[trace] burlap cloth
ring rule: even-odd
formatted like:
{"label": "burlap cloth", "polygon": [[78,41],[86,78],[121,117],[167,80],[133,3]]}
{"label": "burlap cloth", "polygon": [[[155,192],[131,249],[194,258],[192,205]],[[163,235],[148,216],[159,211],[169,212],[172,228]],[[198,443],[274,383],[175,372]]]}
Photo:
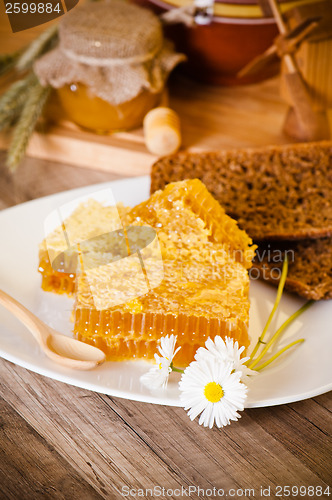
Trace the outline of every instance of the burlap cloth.
{"label": "burlap cloth", "polygon": [[185,55],[175,53],[170,42],[164,40],[160,20],[148,10],[129,3],[125,0],[110,0],[90,3],[77,7],[63,17],[59,25],[59,42],[58,46],[37,60],[34,66],[34,70],[42,85],[50,85],[56,89],[72,83],[81,83],[87,86],[93,94],[114,105],[129,101],[145,90],[156,93],[161,91],[170,72],[177,64],[185,59]]}

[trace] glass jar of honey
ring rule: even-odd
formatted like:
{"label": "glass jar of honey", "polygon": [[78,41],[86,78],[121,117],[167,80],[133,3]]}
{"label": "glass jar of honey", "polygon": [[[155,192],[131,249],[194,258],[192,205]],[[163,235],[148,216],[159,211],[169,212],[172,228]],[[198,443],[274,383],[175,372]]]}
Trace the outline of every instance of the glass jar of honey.
{"label": "glass jar of honey", "polygon": [[134,98],[116,105],[110,103],[94,95],[86,85],[79,83],[73,83],[60,88],[56,91],[60,102],[67,118],[84,128],[92,130],[98,133],[103,133],[135,129],[141,126],[143,119],[148,112],[159,104],[161,97],[161,93],[154,93],[144,90]]}
{"label": "glass jar of honey", "polygon": [[160,21],[153,13],[146,9],[122,0],[112,0],[112,2],[103,2],[88,3],[78,7],[64,16],[59,24],[59,42],[57,46],[37,60],[34,66],[34,70],[42,85],[51,85],[56,91],[67,118],[81,126],[99,133],[104,133],[132,129],[141,126],[146,113],[159,104],[170,71],[186,57],[173,51],[172,45],[164,39]]}

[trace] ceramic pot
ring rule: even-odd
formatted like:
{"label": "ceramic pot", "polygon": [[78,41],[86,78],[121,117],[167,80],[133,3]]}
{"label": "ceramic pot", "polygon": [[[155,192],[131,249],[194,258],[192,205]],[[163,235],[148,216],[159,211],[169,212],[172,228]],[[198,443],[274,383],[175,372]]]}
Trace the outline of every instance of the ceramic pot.
{"label": "ceramic pot", "polygon": [[[278,33],[276,23],[272,17],[264,17],[257,1],[253,0],[222,0],[215,3],[215,14],[211,24],[188,27],[182,24],[171,25],[165,27],[166,36],[174,41],[178,51],[183,52],[188,56],[188,62],[182,66],[185,72],[195,79],[208,83],[223,85],[245,84],[257,82],[277,74],[280,68],[279,60],[277,59],[253,76],[240,78],[236,74],[255,57],[263,53],[273,42]],[[165,2],[160,0],[133,0],[137,3],[150,8],[159,14],[182,5],[184,0],[173,0]],[[281,4],[282,11],[308,1],[304,0],[290,1],[284,0]]]}

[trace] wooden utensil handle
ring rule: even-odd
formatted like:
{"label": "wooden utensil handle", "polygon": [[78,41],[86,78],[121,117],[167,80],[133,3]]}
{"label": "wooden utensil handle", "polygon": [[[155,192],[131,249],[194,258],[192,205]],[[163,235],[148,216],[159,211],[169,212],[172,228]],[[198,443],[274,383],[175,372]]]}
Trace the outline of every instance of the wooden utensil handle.
{"label": "wooden utensil handle", "polygon": [[324,115],[316,113],[313,108],[310,95],[301,77],[298,73],[286,73],[283,76],[287,89],[289,100],[293,105],[302,140],[312,141],[327,138],[329,137],[329,129],[327,121],[324,117]]}
{"label": "wooden utensil handle", "polygon": [[39,343],[45,343],[48,336],[47,332],[43,333],[43,329],[44,323],[36,316],[24,306],[15,299],[2,290],[0,290],[0,304],[3,306],[25,325]]}

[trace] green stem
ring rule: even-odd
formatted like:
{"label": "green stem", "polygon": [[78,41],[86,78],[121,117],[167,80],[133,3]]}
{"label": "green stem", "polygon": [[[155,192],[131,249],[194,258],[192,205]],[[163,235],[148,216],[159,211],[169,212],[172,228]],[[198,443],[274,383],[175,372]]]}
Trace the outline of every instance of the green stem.
{"label": "green stem", "polygon": [[311,300],[306,303],[297,311],[290,316],[279,328],[268,343],[267,343],[265,347],[259,356],[248,366],[250,369],[254,368],[267,352],[269,349],[277,339],[286,327],[291,323],[300,315],[314,303],[315,301]]}
{"label": "green stem", "polygon": [[260,346],[263,342],[263,339],[270,325],[274,315],[280,302],[282,296],[285,283],[288,271],[288,261],[287,254],[285,254],[285,259],[283,263],[282,272],[278,287],[277,294],[273,308],[270,314],[266,324],[261,335],[258,340],[246,364],[249,365],[251,361],[252,361]]}
{"label": "green stem", "polygon": [[184,373],[184,370],[173,366],[173,362],[172,364],[171,362],[170,367],[172,370],[172,371],[182,373]]}
{"label": "green stem", "polygon": [[304,342],[304,339],[299,339],[289,344],[285,347],[279,351],[273,356],[256,368],[254,369],[257,371],[259,371],[267,366],[280,356],[282,354],[289,349],[295,345],[300,343]]}

